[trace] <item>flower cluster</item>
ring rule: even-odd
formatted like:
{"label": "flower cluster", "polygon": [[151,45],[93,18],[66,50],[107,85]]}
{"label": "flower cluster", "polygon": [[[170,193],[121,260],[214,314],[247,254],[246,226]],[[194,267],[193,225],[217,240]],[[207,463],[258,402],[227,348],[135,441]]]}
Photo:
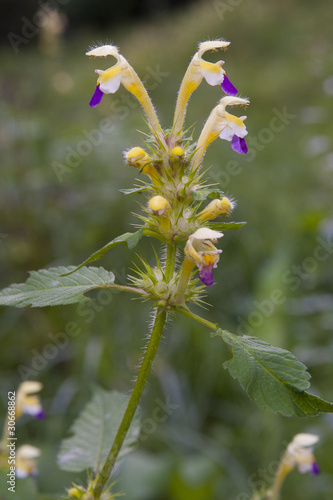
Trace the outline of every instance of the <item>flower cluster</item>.
{"label": "flower cluster", "polygon": [[[233,150],[241,154],[247,154],[245,116],[239,117],[229,113],[225,108],[237,106],[246,107],[249,103],[248,99],[237,96],[238,91],[227,76],[224,67],[224,61],[210,62],[204,59],[205,52],[210,51],[225,50],[230,43],[223,40],[201,42],[186,71],[178,93],[172,129],[162,130],[154,107],[142,82],[128,61],[119,53],[119,49],[112,45],[103,45],[88,50],[87,55],[96,58],[114,57],[115,63],[105,70],[95,69],[98,76],[96,88],[90,103],[94,107],[100,103],[104,94],[113,94],[118,90],[121,84],[139,100],[146,114],[151,132],[151,136],[146,142],[147,149],[137,146],[125,151],[125,162],[147,176],[133,192],[143,191],[147,196],[147,203],[143,214],[137,215],[141,220],[139,228],[143,229],[143,234],[158,239],[167,245],[177,246],[180,242],[185,242],[183,264],[172,278],[173,282],[166,278],[163,270],[153,270],[146,262],[144,271],[131,279],[135,284],[147,291],[149,298],[156,300],[164,300],[165,305],[170,307],[182,305],[188,300],[197,299],[199,288],[191,287],[191,278],[193,270],[196,266],[199,271],[198,277],[205,286],[213,285],[213,270],[217,265],[221,252],[214,246],[223,235],[220,229],[229,229],[228,223],[210,222],[218,217],[231,215],[236,203],[213,186],[205,183],[201,167],[207,147],[218,137],[230,142]],[[211,86],[220,85],[224,94],[209,115],[196,142],[185,136],[184,127],[187,105],[191,95],[204,79]],[[214,198],[202,209],[202,203],[208,198]]]}

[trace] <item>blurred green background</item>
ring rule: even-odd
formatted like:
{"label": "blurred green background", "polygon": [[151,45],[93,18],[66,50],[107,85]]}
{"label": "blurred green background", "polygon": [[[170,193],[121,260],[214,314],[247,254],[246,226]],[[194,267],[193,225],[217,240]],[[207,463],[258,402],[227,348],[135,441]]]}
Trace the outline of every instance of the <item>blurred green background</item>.
{"label": "blurred green background", "polygon": [[[60,6],[61,17],[52,27],[40,28],[26,42],[6,35],[11,32],[24,37],[22,16],[31,21],[39,6],[38,2],[23,4],[9,19],[1,49],[1,94],[0,141],[2,152],[0,194],[0,265],[1,287],[26,280],[28,270],[78,263],[116,236],[130,230],[144,196],[120,194],[119,189],[132,187],[138,172],[123,164],[122,150],[143,143],[138,130],[147,131],[142,111],[136,101],[122,88],[93,110],[88,104],[95,87],[94,68],[106,69],[112,62],[90,60],[83,54],[93,42],[115,43],[146,82],[163,127],[170,126],[178,88],[189,61],[200,41],[222,37],[233,42],[224,56],[227,74],[242,94],[252,100],[247,112],[248,143],[251,148],[247,156],[234,153],[226,141],[214,141],[204,160],[214,180],[239,202],[232,219],[248,221],[240,231],[227,233],[222,241],[223,255],[214,275],[216,285],[208,290],[209,309],[201,314],[232,332],[253,335],[291,351],[308,366],[312,377],[312,392],[333,402],[332,284],[333,222],[332,213],[333,163],[332,140],[333,53],[331,28],[332,2],[240,0],[189,2],[182,6],[166,2],[158,9],[138,2],[123,0],[121,13],[116,2],[71,1]],[[282,451],[296,432],[315,432],[322,437],[315,453],[323,474],[315,478],[293,472],[285,483],[282,499],[333,499],[333,417],[329,415],[310,419],[284,418],[258,409],[221,365],[231,356],[225,345],[185,317],[175,317],[169,323],[141,407],[144,424],[143,440],[119,471],[117,489],[126,491],[130,500],[249,500],[251,488],[271,480]],[[55,462],[60,439],[68,436],[68,428],[91,396],[92,383],[129,393],[147,335],[151,307],[120,293],[102,310],[83,315],[76,306],[22,310],[10,308],[1,310],[1,403],[4,416],[7,393],[21,382],[22,366],[35,369],[31,377],[44,383],[42,398],[47,417],[42,423],[23,417],[16,428],[19,441],[42,448],[39,475],[33,485],[43,499],[59,498],[65,488],[85,477],[60,471]],[[146,238],[133,252],[117,246],[99,262],[122,282],[140,254],[153,263],[157,244]],[[195,124],[195,138],[221,94],[221,90],[203,83],[190,100],[186,125]],[[71,320],[81,332],[45,363],[39,361]],[[92,144],[104,118],[111,118],[114,129]],[[158,424],[152,419],[153,409],[170,404],[165,422]],[[272,302],[272,292],[280,289],[284,302],[277,305]],[[36,498],[34,493],[17,493],[17,499]],[[59,163],[69,170],[59,176]]]}

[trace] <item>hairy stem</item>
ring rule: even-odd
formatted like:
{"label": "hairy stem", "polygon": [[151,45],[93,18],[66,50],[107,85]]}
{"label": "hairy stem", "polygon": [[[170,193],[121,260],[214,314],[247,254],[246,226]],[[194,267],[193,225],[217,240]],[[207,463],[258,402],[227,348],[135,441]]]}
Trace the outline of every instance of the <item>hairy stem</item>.
{"label": "hairy stem", "polygon": [[175,267],[176,254],[177,248],[176,244],[170,243],[168,244],[167,245],[167,250],[165,267],[164,271],[165,277],[168,282],[172,279]]}
{"label": "hairy stem", "polygon": [[279,500],[280,496],[280,493],[282,485],[286,477],[289,473],[291,470],[291,468],[285,465],[282,457],[279,467],[275,476],[273,485],[267,496],[267,499],[272,500]]}
{"label": "hairy stem", "polygon": [[179,305],[186,301],[184,297],[188,284],[192,271],[195,266],[195,262],[185,257],[182,269],[180,275],[178,283],[178,287],[175,296],[175,300],[178,305]]}
{"label": "hairy stem", "polygon": [[136,411],[147,381],[163,332],[166,319],[166,310],[158,308],[156,314],[153,327],[150,338],[142,363],[132,394],[129,400],[128,405],[108,456],[101,472],[97,480],[94,490],[94,498],[98,500],[109,479],[124,441]]}
{"label": "hairy stem", "polygon": [[218,325],[207,320],[194,313],[187,309],[179,308],[177,308],[177,312],[178,312],[191,318],[209,328],[215,332],[220,328],[219,325]]}
{"label": "hairy stem", "polygon": [[113,290],[123,291],[140,295],[147,295],[147,292],[140,288],[136,288],[136,287],[120,285],[116,284],[111,284],[113,285],[108,285],[104,288],[107,288]]}

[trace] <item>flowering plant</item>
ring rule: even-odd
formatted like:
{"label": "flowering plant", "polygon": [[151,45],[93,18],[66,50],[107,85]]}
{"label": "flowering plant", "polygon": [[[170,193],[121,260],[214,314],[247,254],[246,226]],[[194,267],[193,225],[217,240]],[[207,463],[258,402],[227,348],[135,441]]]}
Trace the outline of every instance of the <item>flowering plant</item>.
{"label": "flowering plant", "polygon": [[[163,130],[151,100],[141,80],[129,63],[114,45],[97,46],[87,52],[88,56],[101,59],[110,56],[116,60],[114,65],[105,70],[97,69],[97,84],[90,102],[91,107],[98,106],[104,95],[116,92],[121,84],[138,99],[146,115],[150,133],[147,137],[144,148],[136,146],[125,152],[125,162],[145,176],[139,186],[125,191],[127,193],[143,193],[148,200],[138,218],[137,230],[133,233],[128,232],[115,238],[76,267],[60,267],[32,272],[26,283],[9,286],[0,293],[0,304],[21,307],[30,305],[34,307],[71,304],[90,300],[85,294],[92,289],[103,289],[126,292],[152,302],[154,318],[147,347],[130,398],[115,392],[110,393],[96,388],[93,399],[73,426],[73,437],[64,440],[59,456],[59,464],[63,469],[75,471],[91,469],[86,486],[74,485],[68,492],[68,498],[105,499],[112,498],[110,480],[117,462],[136,441],[139,425],[137,411],[167,320],[173,313],[184,315],[204,326],[231,348],[232,358],[223,365],[260,407],[285,415],[311,416],[333,411],[333,405],[307,392],[310,376],[305,367],[290,352],[273,346],[255,337],[234,335],[194,312],[191,306],[200,305],[209,287],[214,283],[213,271],[219,263],[222,251],[218,246],[224,231],[239,229],[245,222],[216,221],[217,218],[230,216],[236,206],[235,201],[206,179],[207,172],[203,170],[203,159],[208,146],[218,137],[231,143],[232,149],[239,154],[247,154],[245,116],[235,116],[225,109],[235,107],[247,108],[250,100],[237,96],[238,92],[223,70],[224,61],[208,62],[203,57],[207,51],[225,50],[230,43],[223,40],[201,42],[186,71],[178,94],[173,123],[170,129]],[[87,266],[118,244],[124,243],[132,250],[143,237],[156,238],[163,246],[162,258],[156,256],[156,264],[152,267],[143,257],[134,274],[129,276],[129,285],[116,284],[113,273],[102,268]],[[209,115],[197,141],[188,136],[184,127],[187,105],[191,95],[204,79],[210,85],[220,85],[224,94]],[[301,451],[292,455],[289,467],[300,464]],[[99,438],[90,439],[97,431]]]}

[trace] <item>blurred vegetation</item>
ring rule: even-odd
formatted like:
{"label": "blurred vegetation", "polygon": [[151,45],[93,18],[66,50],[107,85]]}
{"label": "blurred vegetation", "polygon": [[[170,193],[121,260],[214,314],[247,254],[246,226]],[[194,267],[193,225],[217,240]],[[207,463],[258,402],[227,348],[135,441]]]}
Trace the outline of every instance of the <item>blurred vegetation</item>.
{"label": "blurred vegetation", "polygon": [[[2,49],[0,141],[2,152],[0,262],[1,285],[25,281],[28,270],[78,263],[116,236],[129,230],[136,221],[134,214],[145,201],[142,195],[124,196],[118,189],[131,187],[138,173],[123,164],[122,151],[143,142],[138,130],[147,131],[139,105],[122,89],[113,96],[105,96],[98,109],[87,106],[95,86],[94,68],[108,68],[108,62],[88,60],[83,53],[91,43],[99,39],[114,42],[146,82],[164,127],[169,127],[181,78],[199,41],[223,37],[233,42],[224,56],[226,73],[242,94],[251,97],[247,125],[252,152],[247,157],[236,155],[226,142],[214,141],[204,160],[214,179],[239,202],[233,218],[248,221],[240,231],[227,233],[222,241],[223,255],[214,276],[217,285],[208,290],[209,307],[202,314],[233,332],[250,334],[292,351],[308,366],[313,378],[311,391],[333,402],[332,283],[333,274],[331,241],[333,236],[332,199],[333,178],[332,125],[333,59],[331,28],[333,4],[326,2],[249,0],[237,2],[200,2],[171,15],[102,30],[72,31],[70,23],[54,51],[38,34],[15,53],[8,42]],[[260,487],[262,480],[270,480],[286,443],[298,432],[315,432],[322,438],[315,453],[323,473],[317,478],[292,472],[285,485],[283,498],[332,499],[333,484],[333,419],[331,415],[311,419],[285,418],[259,410],[221,365],[230,355],[225,346],[187,318],[176,317],[171,320],[142,403],[144,433],[138,449],[125,461],[116,486],[134,500],[183,500],[248,499],[252,483]],[[18,386],[23,366],[36,370],[31,378],[44,382],[43,403],[48,417],[42,423],[23,418],[17,428],[18,439],[43,449],[36,486],[45,499],[56,498],[79,477],[60,471],[55,463],[59,443],[91,394],[91,384],[98,383],[104,388],[130,391],[148,331],[150,306],[120,294],[113,296],[111,304],[84,315],[74,306],[30,310],[6,309],[1,310],[1,404],[4,413],[7,392]],[[132,253],[117,246],[99,262],[123,281],[140,254],[154,262],[153,243],[146,238]],[[187,125],[195,124],[194,133],[197,137],[210,111],[221,96],[221,89],[202,84],[189,103]],[[39,357],[71,320],[81,332],[43,366]],[[115,128],[95,147],[91,141],[104,118],[110,118]],[[153,422],[152,411],[162,403],[174,405],[164,423]],[[66,154],[80,152],[69,171],[57,177],[54,162],[66,164]],[[277,131],[271,118],[285,109],[292,117]],[[272,303],[272,292],[279,289],[283,298],[279,304]],[[164,72],[155,86],[150,74]],[[320,246],[322,261],[315,257]]]}
{"label": "blurred vegetation", "polygon": [[0,35],[7,37],[8,32],[21,33],[23,25],[28,21],[32,21],[37,11],[41,6],[45,13],[52,8],[59,9],[65,14],[69,22],[69,33],[76,28],[93,27],[94,29],[113,28],[120,24],[133,25],[139,20],[151,21],[156,16],[164,16],[178,10],[193,0],[124,0],[120,2],[111,1],[107,2],[100,0],[93,2],[90,0],[46,0],[42,1],[34,0],[2,0],[2,15],[0,21]]}

